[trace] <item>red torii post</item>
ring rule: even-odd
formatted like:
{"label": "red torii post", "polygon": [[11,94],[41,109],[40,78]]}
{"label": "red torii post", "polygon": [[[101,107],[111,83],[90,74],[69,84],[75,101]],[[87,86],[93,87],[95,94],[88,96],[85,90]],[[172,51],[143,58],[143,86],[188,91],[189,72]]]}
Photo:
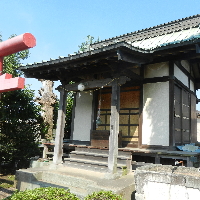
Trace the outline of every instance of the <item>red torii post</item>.
{"label": "red torii post", "polygon": [[25,78],[19,77],[12,78],[12,75],[7,73],[3,74],[3,58],[8,55],[34,47],[36,44],[36,40],[34,36],[30,33],[24,33],[24,34],[17,36],[2,42],[0,42],[0,93],[3,92],[11,91],[16,90],[23,89],[24,87],[25,82]]}

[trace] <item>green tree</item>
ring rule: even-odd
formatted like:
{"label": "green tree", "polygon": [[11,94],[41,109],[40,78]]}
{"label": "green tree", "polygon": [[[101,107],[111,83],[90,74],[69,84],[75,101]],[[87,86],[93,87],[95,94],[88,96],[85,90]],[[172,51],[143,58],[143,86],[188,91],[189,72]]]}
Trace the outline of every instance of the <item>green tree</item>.
{"label": "green tree", "polygon": [[[1,93],[0,106],[0,163],[10,163],[12,166],[18,163],[18,167],[27,167],[26,164],[28,164],[28,159],[33,156],[39,155],[39,150],[37,142],[37,137],[45,131],[45,127],[43,126],[43,122],[40,114],[41,110],[40,106],[34,102],[34,91],[30,90],[31,89],[26,85],[25,89]],[[3,73],[8,73],[13,75],[13,77],[20,76],[23,74],[18,70],[18,68],[23,60],[29,57],[29,51],[25,50],[8,56],[4,58],[4,62]],[[10,36],[14,38],[14,35]]]}

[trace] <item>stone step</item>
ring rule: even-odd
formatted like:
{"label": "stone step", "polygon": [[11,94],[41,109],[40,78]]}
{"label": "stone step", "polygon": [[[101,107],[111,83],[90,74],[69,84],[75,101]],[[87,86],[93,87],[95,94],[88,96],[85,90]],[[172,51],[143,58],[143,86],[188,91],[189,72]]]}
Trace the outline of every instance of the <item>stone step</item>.
{"label": "stone step", "polygon": [[[102,149],[94,148],[86,146],[80,146],[75,148],[75,151],[70,152],[69,158],[64,158],[65,165],[68,166],[83,169],[102,172],[108,170],[108,162],[109,150],[107,149]],[[132,153],[128,152],[119,151],[119,154],[117,158],[117,168],[120,174],[125,172],[128,173],[132,170],[131,161],[132,163]]]}
{"label": "stone step", "polygon": [[[109,150],[107,149],[101,149],[95,148],[84,146],[80,147],[76,147],[75,150],[75,151],[82,152],[92,153],[103,154],[107,155],[109,154]],[[121,156],[126,157],[132,159],[132,155],[131,152],[127,151],[118,151],[118,156]]]}
{"label": "stone step", "polygon": [[[77,150],[78,151],[72,151],[71,154],[77,154],[92,155],[97,156],[108,157],[109,153],[108,155],[108,151],[107,153],[103,151],[104,152],[98,151],[100,152],[94,152],[90,151],[86,152]],[[129,155],[122,154],[118,154],[118,158],[123,159],[131,159],[131,156]]]}
{"label": "stone step", "polygon": [[[104,161],[89,160],[85,159],[67,158],[69,159],[64,159],[64,165],[71,167],[73,167],[81,169],[96,171],[106,173],[104,172],[108,170],[108,163]],[[126,169],[127,171],[127,166],[124,164],[117,163],[117,169],[119,173],[123,173]]]}
{"label": "stone step", "polygon": [[32,168],[19,170],[16,172],[17,184],[17,189],[22,191],[27,189],[30,190],[35,188],[44,187],[59,187],[71,190],[69,191],[74,194],[79,198],[83,200],[85,196],[94,192],[102,190],[112,191],[117,194],[123,194],[124,199],[131,199],[131,197],[134,192],[135,188],[134,181],[134,176],[132,172],[129,175],[116,178],[109,174],[105,171],[102,173],[69,167],[62,165],[58,166],[52,165],[51,167],[47,166],[42,168]]}
{"label": "stone step", "polygon": [[82,177],[78,177],[67,175],[64,173],[56,173],[54,172],[53,174],[49,172],[45,172],[42,176],[42,180],[33,181],[32,184],[32,188],[28,188],[31,189],[42,187],[57,187],[66,189],[70,189],[70,192],[76,195],[78,198],[83,199],[83,197],[87,196],[88,194],[87,187],[91,187],[91,185],[95,185],[95,182],[92,180],[87,179]]}
{"label": "stone step", "polygon": [[[98,153],[97,155],[97,153],[85,152],[74,151],[70,153],[70,158],[82,159],[96,161],[102,162],[100,161],[107,162],[108,160],[108,154],[102,154]],[[127,164],[127,162],[131,162],[131,159],[127,157],[122,156],[118,156],[117,158],[117,162],[120,164],[128,165]]]}

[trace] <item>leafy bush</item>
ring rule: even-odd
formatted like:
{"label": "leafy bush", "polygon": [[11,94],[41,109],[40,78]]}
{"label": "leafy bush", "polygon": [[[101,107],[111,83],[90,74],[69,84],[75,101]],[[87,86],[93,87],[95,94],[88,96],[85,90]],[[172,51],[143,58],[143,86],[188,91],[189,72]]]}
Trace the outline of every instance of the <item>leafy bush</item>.
{"label": "leafy bush", "polygon": [[39,147],[38,149],[37,139],[42,132],[43,132],[42,127],[43,122],[40,114],[41,108],[33,102],[34,95],[33,91],[26,87],[25,89],[16,91],[6,92],[1,94],[0,105],[0,155],[1,153],[0,163],[9,163],[12,165],[9,167],[14,167],[18,162],[18,168],[27,167],[29,163],[24,166],[30,157],[33,157],[40,154]]}
{"label": "leafy bush", "polygon": [[87,200],[122,200],[122,197],[119,195],[114,194],[110,191],[98,191],[100,192],[95,192],[90,195],[89,195],[84,199]]}
{"label": "leafy bush", "polygon": [[20,191],[16,192],[11,196],[4,199],[5,200],[39,200],[37,199],[46,200],[80,200],[74,194],[70,193],[70,190],[66,190],[63,188],[47,187],[45,188],[37,188],[33,190]]}

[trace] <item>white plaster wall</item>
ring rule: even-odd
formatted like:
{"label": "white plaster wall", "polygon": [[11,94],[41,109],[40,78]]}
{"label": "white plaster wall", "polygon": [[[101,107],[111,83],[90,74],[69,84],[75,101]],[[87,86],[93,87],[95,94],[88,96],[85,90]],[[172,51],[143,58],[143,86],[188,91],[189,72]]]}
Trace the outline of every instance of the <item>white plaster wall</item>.
{"label": "white plaster wall", "polygon": [[151,145],[158,145],[169,146],[169,82],[164,82],[162,83],[155,83],[145,84],[143,90],[144,90],[143,103],[144,107],[143,108],[143,115],[142,136],[142,144]]}
{"label": "white plaster wall", "polygon": [[76,104],[75,111],[74,126],[73,137],[72,135],[73,140],[88,141],[90,141],[91,121],[92,115],[92,104],[93,96],[91,93],[79,92],[78,92],[76,96]]}
{"label": "white plaster wall", "polygon": [[174,66],[174,76],[179,80],[186,86],[188,87],[189,86],[188,83],[188,77],[178,68],[176,64]]}
{"label": "white plaster wall", "polygon": [[157,77],[168,76],[169,74],[169,67],[168,62],[161,62],[163,63],[158,63],[149,65],[145,68],[144,75],[145,78],[150,78]]}
{"label": "white plaster wall", "polygon": [[191,79],[190,82],[190,90],[194,92],[195,92],[194,85],[194,83]]}

